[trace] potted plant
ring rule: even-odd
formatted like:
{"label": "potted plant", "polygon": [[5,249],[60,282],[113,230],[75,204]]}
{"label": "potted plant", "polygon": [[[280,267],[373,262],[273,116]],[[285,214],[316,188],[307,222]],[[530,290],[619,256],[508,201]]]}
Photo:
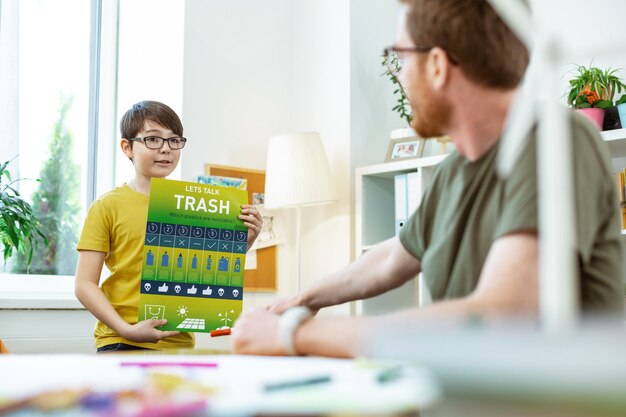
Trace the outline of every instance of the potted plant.
{"label": "potted plant", "polygon": [[407,127],[405,128],[394,129],[391,133],[391,139],[399,139],[417,136],[411,127],[412,117],[411,106],[397,77],[396,74],[399,74],[401,68],[396,55],[392,55],[388,59],[383,53],[382,58],[382,64],[385,70],[381,75],[387,76],[395,88],[393,93],[396,98],[396,103],[392,110],[397,113],[401,119],[405,122]]}
{"label": "potted plant", "polygon": [[592,67],[578,66],[576,76],[569,81],[569,90],[567,94],[567,101],[570,106],[584,114],[602,131],[605,110],[613,106],[613,101],[615,94],[625,90],[626,86],[616,74],[619,70],[610,67],[604,70],[596,67]]}
{"label": "potted plant", "polygon": [[14,188],[14,184],[24,179],[13,180],[7,167],[11,161],[6,161],[0,165],[0,243],[3,248],[3,256],[5,267],[8,260],[12,255],[16,251],[27,254],[27,262],[29,266],[32,260],[33,250],[37,245],[36,236],[41,237],[45,245],[49,243],[41,231],[38,219],[34,216],[32,208],[21,196],[18,191]]}

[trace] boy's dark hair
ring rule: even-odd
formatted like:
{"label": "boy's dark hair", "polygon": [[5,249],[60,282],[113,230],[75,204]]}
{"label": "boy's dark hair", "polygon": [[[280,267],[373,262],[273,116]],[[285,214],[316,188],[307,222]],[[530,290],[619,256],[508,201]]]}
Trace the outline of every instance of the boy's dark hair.
{"label": "boy's dark hair", "polygon": [[[529,59],[528,50],[502,20],[486,0],[399,0],[409,6],[406,23],[409,34],[416,46],[440,47],[457,60],[465,75],[478,84],[494,88],[514,88],[519,84],[525,72]],[[527,0],[519,0],[528,5]]]}
{"label": "boy's dark hair", "polygon": [[[144,123],[148,120],[156,123],[172,131],[177,136],[183,136],[183,128],[181,120],[175,112],[168,106],[162,103],[155,101],[143,101],[133,105],[124,115],[121,120],[120,125],[121,137],[128,139],[135,138],[144,127]],[[132,140],[130,143],[132,148]]]}

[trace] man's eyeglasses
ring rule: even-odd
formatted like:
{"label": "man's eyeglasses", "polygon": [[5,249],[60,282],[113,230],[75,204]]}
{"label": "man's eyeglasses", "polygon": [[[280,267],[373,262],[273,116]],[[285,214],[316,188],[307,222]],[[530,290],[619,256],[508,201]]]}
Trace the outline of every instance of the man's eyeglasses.
{"label": "man's eyeglasses", "polygon": [[[389,72],[392,76],[397,78],[404,63],[403,58],[406,53],[427,53],[435,47],[431,46],[400,47],[390,46],[384,49],[383,54],[385,64]],[[446,51],[449,61],[454,65],[458,65],[458,61],[448,52]]]}
{"label": "man's eyeglasses", "polygon": [[147,136],[143,138],[133,138],[127,140],[136,141],[143,141],[145,145],[148,149],[161,149],[166,141],[170,149],[175,150],[182,149],[185,145],[187,139],[183,137],[164,138],[156,136]]}

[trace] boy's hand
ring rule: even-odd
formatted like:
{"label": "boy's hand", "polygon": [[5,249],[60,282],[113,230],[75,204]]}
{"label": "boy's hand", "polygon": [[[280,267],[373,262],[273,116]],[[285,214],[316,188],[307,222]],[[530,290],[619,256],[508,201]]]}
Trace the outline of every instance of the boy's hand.
{"label": "boy's hand", "polygon": [[255,241],[259,234],[261,230],[262,224],[262,218],[256,207],[253,205],[244,204],[242,207],[241,214],[237,217],[244,221],[244,225],[248,227],[247,244],[247,249],[249,250]]}
{"label": "boy's hand", "polygon": [[150,342],[155,343],[164,338],[174,336],[180,333],[177,331],[162,331],[155,328],[157,327],[165,325],[168,320],[144,320],[128,327],[121,336],[129,341],[140,342]]}

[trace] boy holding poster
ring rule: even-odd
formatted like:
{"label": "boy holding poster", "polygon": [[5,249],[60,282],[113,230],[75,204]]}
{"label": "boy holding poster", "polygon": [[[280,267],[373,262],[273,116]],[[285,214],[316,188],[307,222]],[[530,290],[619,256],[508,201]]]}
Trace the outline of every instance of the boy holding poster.
{"label": "boy holding poster", "polygon": [[[190,348],[194,346],[193,334],[174,331],[163,331],[156,328],[166,325],[167,319],[149,319],[138,321],[139,289],[144,257],[149,257],[144,251],[151,178],[166,178],[177,167],[181,150],[185,145],[182,123],[174,111],[162,103],[151,101],[136,103],[121,119],[121,149],[134,165],[135,174],[129,183],[110,191],[94,201],[88,213],[77,249],[80,253],[76,272],[75,293],[80,302],[99,320],[94,333],[97,352],[138,349]],[[261,216],[253,205],[244,204],[238,217],[246,228],[246,249],[251,246],[261,230]],[[105,263],[112,273],[99,287],[102,268]],[[177,260],[172,257],[168,262],[176,264]]]}

